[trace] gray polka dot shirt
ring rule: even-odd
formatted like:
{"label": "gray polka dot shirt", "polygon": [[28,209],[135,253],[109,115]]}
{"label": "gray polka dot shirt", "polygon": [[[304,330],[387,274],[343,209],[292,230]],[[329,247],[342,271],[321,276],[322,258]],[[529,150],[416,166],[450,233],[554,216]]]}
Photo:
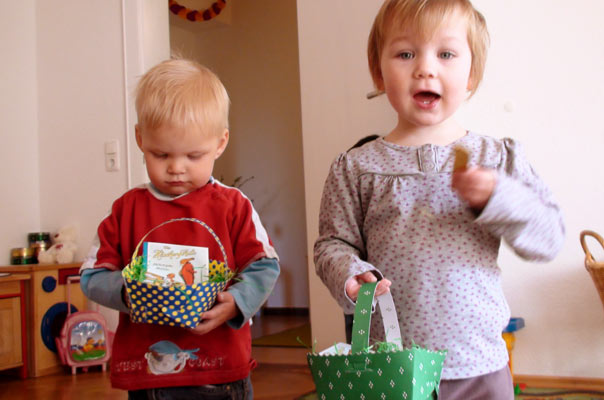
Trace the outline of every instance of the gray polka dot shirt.
{"label": "gray polka dot shirt", "polygon": [[[372,270],[392,281],[391,291],[396,305],[405,347],[415,343],[434,350],[448,349],[442,379],[468,378],[496,371],[504,367],[508,359],[506,347],[501,335],[510,318],[509,308],[503,294],[497,257],[502,238],[524,260],[549,261],[558,253],[564,241],[564,227],[561,213],[549,190],[527,161],[518,143],[511,139],[500,140],[469,132],[466,136],[447,146],[425,145],[414,147],[400,146],[378,139],[342,154],[333,163],[324,187],[320,211],[319,236],[314,247],[314,259],[317,273],[346,313],[353,313],[354,305],[344,293],[345,281],[355,275]],[[451,188],[455,145],[464,146],[471,152],[469,164],[498,170],[496,187],[486,207],[478,213],[470,209]],[[380,314],[376,313],[372,319],[371,332],[372,340],[383,340],[384,334]]]}

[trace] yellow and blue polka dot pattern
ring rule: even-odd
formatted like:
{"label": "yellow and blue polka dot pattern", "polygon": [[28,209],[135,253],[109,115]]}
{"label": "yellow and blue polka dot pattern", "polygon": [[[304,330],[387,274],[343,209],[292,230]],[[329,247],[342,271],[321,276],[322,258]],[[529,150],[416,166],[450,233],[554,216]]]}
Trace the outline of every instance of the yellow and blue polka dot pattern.
{"label": "yellow and blue polka dot pattern", "polygon": [[140,247],[148,235],[155,230],[167,224],[178,222],[190,222],[198,224],[207,230],[218,244],[224,261],[210,260],[209,267],[209,281],[189,286],[181,285],[175,285],[166,287],[145,283],[134,279],[129,264],[122,272],[130,302],[131,318],[133,322],[185,327],[192,328],[198,325],[204,311],[208,310],[213,306],[218,293],[224,290],[228,282],[233,275],[227,264],[227,256],[224,247],[216,233],[203,221],[193,218],[178,218],[166,221],[158,225],[145,234],[136,247],[132,256],[132,260],[136,259]]}
{"label": "yellow and blue polka dot pattern", "polygon": [[189,286],[183,285],[179,286],[175,285],[166,287],[140,282],[129,278],[125,278],[127,293],[130,299],[131,319],[134,322],[193,328],[199,323],[202,313],[210,309],[214,304],[217,294],[225,288],[228,280],[212,281],[213,277],[230,276],[228,268],[224,263],[212,259],[209,266],[210,281]]}

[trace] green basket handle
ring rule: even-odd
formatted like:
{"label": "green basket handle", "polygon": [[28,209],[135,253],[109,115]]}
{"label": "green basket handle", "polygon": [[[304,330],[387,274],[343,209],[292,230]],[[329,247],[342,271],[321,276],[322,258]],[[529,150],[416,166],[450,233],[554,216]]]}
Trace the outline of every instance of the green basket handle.
{"label": "green basket handle", "polygon": [[[378,282],[364,283],[359,291],[355,307],[352,333],[351,354],[357,354],[369,347],[369,338],[373,299]],[[402,339],[395,306],[390,291],[377,297],[380,311],[383,320],[386,342],[397,344],[402,351]]]}

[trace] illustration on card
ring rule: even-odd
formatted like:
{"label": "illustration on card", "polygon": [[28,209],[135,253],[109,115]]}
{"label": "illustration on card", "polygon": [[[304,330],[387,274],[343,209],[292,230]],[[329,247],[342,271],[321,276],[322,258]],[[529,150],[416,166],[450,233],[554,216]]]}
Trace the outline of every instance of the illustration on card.
{"label": "illustration on card", "polygon": [[144,242],[143,252],[147,265],[146,278],[146,282],[155,285],[163,285],[184,284],[189,286],[207,281],[209,276],[209,267],[208,248],[192,246],[184,246],[171,244],[150,242]]}

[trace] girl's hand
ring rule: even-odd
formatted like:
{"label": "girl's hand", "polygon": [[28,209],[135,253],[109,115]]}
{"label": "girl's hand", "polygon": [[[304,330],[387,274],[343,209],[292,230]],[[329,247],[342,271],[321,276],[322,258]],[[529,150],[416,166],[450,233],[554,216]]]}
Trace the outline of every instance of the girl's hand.
{"label": "girl's hand", "polygon": [[209,310],[202,314],[202,319],[196,327],[192,329],[192,332],[196,334],[202,335],[214,329],[227,321],[236,317],[238,310],[233,296],[227,292],[220,292],[217,296],[214,306]]}
{"label": "girl's hand", "polygon": [[472,209],[482,210],[485,207],[493,192],[497,181],[497,174],[495,170],[477,167],[471,167],[453,173],[452,180],[452,188],[458,192],[462,199],[466,201]]}
{"label": "girl's hand", "polygon": [[[377,277],[371,272],[366,272],[348,279],[345,285],[346,294],[354,301],[356,301],[359,291],[363,283],[373,282],[377,281]],[[388,292],[392,282],[385,278],[380,280],[376,288],[375,296],[378,296]]]}

